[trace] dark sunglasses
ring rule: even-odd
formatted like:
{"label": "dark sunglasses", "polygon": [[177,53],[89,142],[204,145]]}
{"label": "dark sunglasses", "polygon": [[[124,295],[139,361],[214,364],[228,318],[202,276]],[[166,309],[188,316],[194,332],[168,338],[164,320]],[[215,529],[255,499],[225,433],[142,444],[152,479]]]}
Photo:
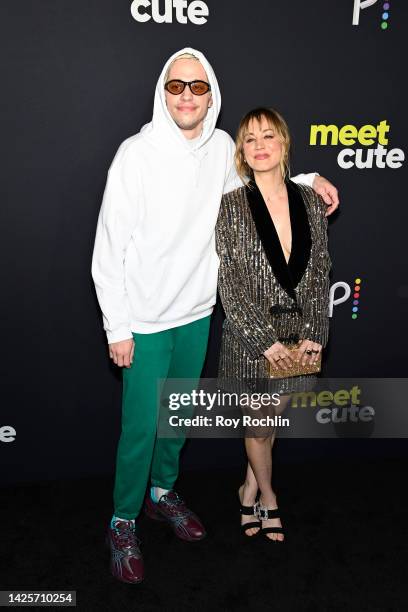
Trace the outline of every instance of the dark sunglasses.
{"label": "dark sunglasses", "polygon": [[211,91],[211,87],[209,83],[201,80],[196,80],[189,82],[185,82],[178,79],[167,81],[164,87],[170,93],[174,95],[179,95],[184,92],[186,86],[188,85],[192,94],[199,96],[203,95]]}

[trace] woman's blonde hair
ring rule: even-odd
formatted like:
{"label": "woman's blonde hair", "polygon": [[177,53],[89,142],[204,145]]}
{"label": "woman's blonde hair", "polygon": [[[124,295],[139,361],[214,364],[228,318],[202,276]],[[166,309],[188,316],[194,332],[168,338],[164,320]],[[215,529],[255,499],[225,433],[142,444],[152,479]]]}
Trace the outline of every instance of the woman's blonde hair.
{"label": "woman's blonde hair", "polygon": [[248,183],[248,179],[253,179],[253,171],[245,161],[243,149],[244,140],[249,128],[251,122],[256,121],[260,124],[264,117],[282,143],[282,154],[280,164],[283,180],[289,176],[289,156],[291,140],[289,129],[284,119],[279,112],[271,108],[261,107],[250,111],[243,117],[239,125],[236,138],[236,149],[234,159],[237,172],[244,183]]}

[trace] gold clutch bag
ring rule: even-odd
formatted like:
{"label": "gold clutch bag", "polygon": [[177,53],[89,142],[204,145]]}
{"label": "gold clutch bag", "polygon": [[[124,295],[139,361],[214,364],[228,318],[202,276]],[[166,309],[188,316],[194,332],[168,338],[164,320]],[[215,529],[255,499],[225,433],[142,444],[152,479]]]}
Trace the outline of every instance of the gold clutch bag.
{"label": "gold clutch bag", "polygon": [[[290,368],[284,367],[285,368],[280,367],[278,369],[275,365],[268,361],[269,371],[269,378],[287,378],[304,375],[313,374],[317,373],[321,371],[321,351],[316,362],[317,363],[303,365],[299,362],[294,361],[292,366]],[[285,345],[288,350],[296,352],[298,348],[298,343],[293,345]]]}

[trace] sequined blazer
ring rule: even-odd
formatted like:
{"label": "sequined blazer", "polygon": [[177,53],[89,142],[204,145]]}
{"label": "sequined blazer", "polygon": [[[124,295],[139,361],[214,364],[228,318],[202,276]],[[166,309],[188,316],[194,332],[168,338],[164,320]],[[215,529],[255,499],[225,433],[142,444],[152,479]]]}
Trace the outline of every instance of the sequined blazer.
{"label": "sequined blazer", "polygon": [[328,310],[330,258],[328,251],[326,205],[311,188],[286,181],[292,233],[292,245],[290,257],[287,263],[272,219],[262,196],[254,181],[223,196],[216,228],[216,247],[220,259],[219,282],[219,291],[226,317],[224,322],[219,371],[219,377],[231,378],[267,377],[267,361],[262,353],[277,341],[288,344],[294,343],[302,339],[309,339],[325,346],[328,338]]}

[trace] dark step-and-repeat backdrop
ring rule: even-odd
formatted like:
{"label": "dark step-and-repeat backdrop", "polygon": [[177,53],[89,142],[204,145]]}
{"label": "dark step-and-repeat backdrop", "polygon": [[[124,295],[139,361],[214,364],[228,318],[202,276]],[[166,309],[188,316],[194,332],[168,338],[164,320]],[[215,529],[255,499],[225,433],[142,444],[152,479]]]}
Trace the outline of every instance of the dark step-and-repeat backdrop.
{"label": "dark step-and-repeat backdrop", "polygon": [[[1,313],[2,343],[0,441],[2,480],[12,482],[112,473],[120,423],[121,380],[119,370],[110,363],[90,271],[95,228],[108,168],[120,143],[151,119],[154,88],[163,64],[172,53],[188,45],[203,51],[212,63],[220,83],[223,101],[219,127],[234,135],[241,116],[251,108],[267,104],[283,112],[293,135],[292,173],[318,171],[340,189],[341,210],[330,218],[330,247],[333,264],[331,283],[331,337],[324,364],[327,377],[404,377],[406,372],[408,287],[406,250],[408,218],[406,196],[406,88],[404,70],[407,4],[400,0],[293,0],[289,3],[276,0],[76,0],[1,0],[2,77],[1,147],[2,281]],[[183,458],[188,467],[237,462],[241,441],[192,440]],[[217,305],[204,373],[208,378],[216,374],[223,313]],[[376,440],[370,442],[379,454],[389,449]],[[295,440],[288,454],[297,452]]]}

